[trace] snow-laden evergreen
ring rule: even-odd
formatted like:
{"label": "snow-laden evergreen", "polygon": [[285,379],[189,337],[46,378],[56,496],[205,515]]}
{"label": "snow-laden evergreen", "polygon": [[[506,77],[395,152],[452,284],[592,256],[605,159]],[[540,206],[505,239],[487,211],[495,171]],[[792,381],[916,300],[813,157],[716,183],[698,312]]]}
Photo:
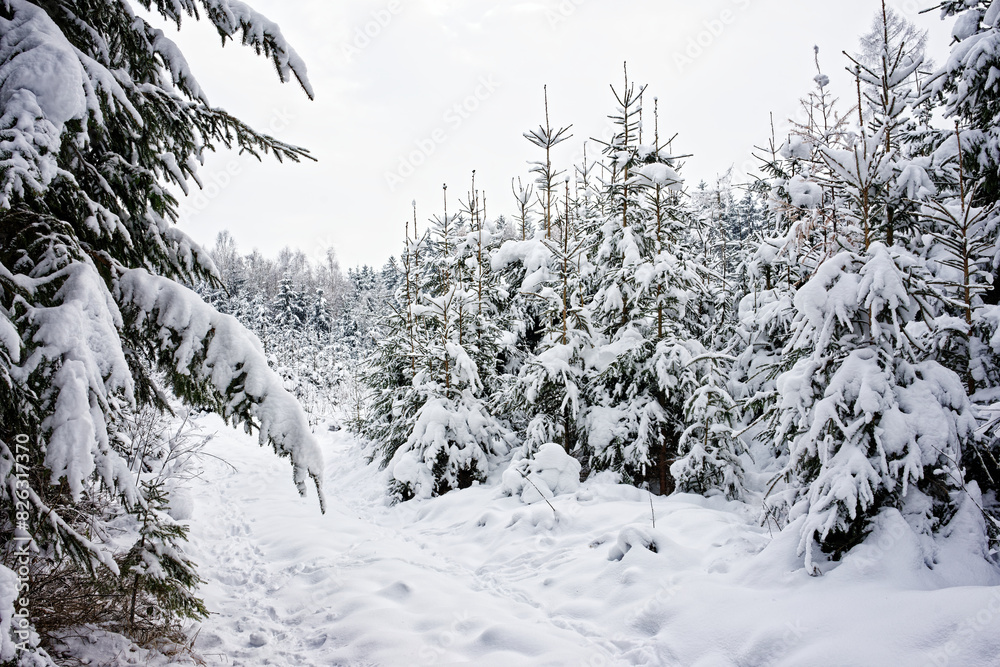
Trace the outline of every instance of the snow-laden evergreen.
{"label": "snow-laden evergreen", "polygon": [[487,259],[494,230],[485,223],[473,184],[469,215],[449,214],[446,186],[443,215],[435,217],[424,238],[408,243],[403,258],[404,276],[397,290],[397,305],[386,317],[387,338],[381,342],[375,364],[369,372],[368,381],[376,394],[365,431],[376,440],[394,487],[403,498],[428,497],[481,481],[496,467],[511,445],[508,426],[492,414],[489,394],[496,389],[495,375],[498,336],[496,294]]}
{"label": "snow-laden evergreen", "polygon": [[795,365],[777,379],[779,398],[776,447],[788,442],[789,459],[785,473],[793,482],[786,496],[777,496],[790,505],[788,519],[801,532],[800,551],[811,569],[819,559],[815,542],[838,557],[858,543],[868,531],[870,520],[885,506],[904,510],[919,531],[940,530],[962,490],[963,481],[958,462],[976,426],[971,406],[958,376],[932,359],[924,359],[905,333],[919,312],[918,300],[907,288],[908,278],[899,265],[904,259],[883,244],[875,241],[866,252],[845,252],[827,261],[796,295],[795,334],[786,352],[798,356]]}
{"label": "snow-laden evergreen", "polygon": [[[738,197],[729,176],[685,190],[679,157],[660,135],[658,107],[643,109],[646,90],[629,81],[615,90],[614,132],[599,159],[563,170],[554,161],[552,148],[569,139],[569,127],[551,127],[546,96],[546,123],[526,136],[545,156],[531,163],[534,184],[513,186],[516,213],[488,254],[498,294],[490,339],[497,355],[469,366],[489,370],[493,380],[481,383],[483,411],[517,434],[518,456],[529,460],[552,442],[580,461],[585,475],[611,469],[625,480],[663,494],[677,490],[737,498],[764,495],[764,517],[797,535],[799,552],[811,573],[824,570],[824,552],[836,560],[862,542],[885,511],[898,510],[922,540],[946,533],[976,485],[985,490],[982,511],[990,514],[997,469],[996,314],[988,302],[996,265],[996,213],[983,194],[988,180],[962,163],[975,134],[935,128],[932,90],[950,91],[932,80],[921,31],[884,7],[849,63],[858,97],[853,108],[834,99],[816,48],[814,90],[801,102],[804,114],[785,138],[774,137],[762,157],[765,178]],[[409,347],[433,350],[433,340],[414,346],[420,319],[428,312],[413,292],[377,367],[382,375],[394,364],[403,396],[416,386],[389,350]],[[424,398],[394,403],[405,425],[393,426],[386,402],[373,420],[401,437],[419,417]],[[449,255],[439,244],[417,243],[429,265]],[[463,408],[438,405],[461,423]],[[444,318],[445,302],[431,302],[431,310]]]}
{"label": "snow-laden evergreen", "polygon": [[966,492],[961,459],[974,440],[976,416],[960,377],[938,360],[921,336],[936,305],[932,278],[920,257],[911,250],[919,244],[910,212],[936,193],[919,160],[908,159],[894,138],[915,96],[905,82],[918,70],[921,60],[890,44],[883,21],[883,42],[874,67],[858,65],[855,75],[873,91],[860,100],[858,133],[844,149],[826,147],[820,152],[831,174],[825,180],[836,198],[839,252],[821,263],[794,296],[793,334],[783,353],[795,363],[777,378],[775,447],[787,447],[789,458],[781,473],[791,486],[771,499],[800,534],[799,550],[810,570],[819,568],[817,545],[837,559],[865,538],[875,517],[886,508],[899,509],[915,531],[926,535],[944,529]]}
{"label": "snow-laden evergreen", "polygon": [[521,431],[524,453],[533,453],[546,443],[558,442],[568,452],[576,451],[583,440],[580,419],[587,405],[588,357],[593,345],[590,315],[586,307],[584,274],[589,265],[585,249],[588,212],[571,201],[570,184],[564,170],[552,165],[551,149],[569,138],[571,126],[552,128],[550,120],[548,94],[545,90],[545,124],[523,135],[527,140],[545,152],[545,160],[533,161],[531,171],[536,174],[538,197],[538,225],[533,237],[527,237],[528,213],[525,205],[526,190],[516,190],[521,216],[521,240],[509,240],[500,247],[491,260],[496,270],[506,277],[507,288],[518,293],[514,303],[526,321],[524,331],[513,342],[522,346],[521,353],[513,355],[516,365],[510,369],[501,400],[501,409],[514,416]]}
{"label": "snow-laden evergreen", "polygon": [[678,451],[681,456],[669,468],[680,492],[709,495],[713,492],[721,492],[731,499],[741,498],[744,494],[744,470],[740,456],[745,448],[738,433],[739,405],[730,394],[728,386],[730,359],[721,355],[704,352],[701,356],[690,359],[686,365],[698,367],[697,385],[693,387],[684,405],[684,422],[688,425],[678,439]]}
{"label": "snow-laden evergreen", "polygon": [[[115,584],[130,579],[103,527],[109,512],[154,513],[160,500],[138,484],[124,457],[123,424],[147,406],[169,411],[167,391],[196,407],[217,410],[248,428],[260,428],[261,440],[291,459],[296,482],[303,493],[310,478],[320,491],[323,463],[303,412],[268,365],[258,342],[234,318],[221,315],[179,281],[218,280],[210,256],[174,226],[178,202],[170,187],[187,191],[207,150],[230,146],[259,157],[301,160],[307,152],[255,131],[222,110],[210,106],[176,44],[134,12],[131,4],[47,3],[7,0],[0,4],[0,308],[3,336],[3,398],[0,431],[5,579],[15,546],[27,546],[34,555],[31,572],[38,582],[57,569]],[[240,1],[143,3],[174,23],[203,14],[225,41],[236,39],[271,59],[281,80],[295,79],[312,95],[305,68],[276,25]],[[164,628],[175,615],[203,611],[190,597],[197,577],[171,578],[172,591],[143,589],[162,602]],[[167,550],[143,551],[148,574],[184,559],[168,556]],[[5,635],[0,663],[15,658]],[[27,657],[38,636],[20,646]]]}

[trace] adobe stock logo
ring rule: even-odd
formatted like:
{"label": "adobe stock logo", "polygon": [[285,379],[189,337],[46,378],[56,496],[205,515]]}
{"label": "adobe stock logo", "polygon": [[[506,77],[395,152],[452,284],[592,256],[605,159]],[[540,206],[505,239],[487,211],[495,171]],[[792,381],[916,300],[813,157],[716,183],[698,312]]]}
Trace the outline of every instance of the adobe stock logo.
{"label": "adobe stock logo", "polygon": [[434,155],[442,144],[446,143],[451,135],[462,127],[464,123],[474,115],[486,101],[490,99],[501,85],[493,75],[480,76],[474,91],[447,109],[442,116],[443,126],[438,126],[424,137],[413,141],[413,149],[399,157],[395,170],[385,172],[384,177],[387,186],[392,193],[411,176]]}
{"label": "adobe stock logo", "polygon": [[729,8],[722,10],[717,17],[702,23],[702,29],[688,39],[687,43],[683,49],[675,51],[673,55],[674,64],[678,72],[682,72],[708,51],[724,34],[728,27],[736,23],[741,12],[746,12],[752,4],[752,0],[730,0],[736,9]]}
{"label": "adobe stock logo", "polygon": [[354,58],[374,42],[392,22],[395,16],[402,11],[402,0],[390,0],[384,8],[370,12],[370,19],[363,24],[355,27],[353,34],[349,43],[342,45],[342,54],[348,63],[353,62]]}
{"label": "adobe stock logo", "polygon": [[555,8],[547,8],[546,15],[550,28],[555,29],[566,23],[586,0],[561,0]]}

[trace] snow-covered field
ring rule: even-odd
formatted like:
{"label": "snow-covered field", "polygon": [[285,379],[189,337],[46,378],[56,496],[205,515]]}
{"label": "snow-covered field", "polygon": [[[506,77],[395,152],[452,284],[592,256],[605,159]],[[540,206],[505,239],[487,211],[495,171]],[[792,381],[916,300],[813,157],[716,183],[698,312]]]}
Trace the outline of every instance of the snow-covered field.
{"label": "snow-covered field", "polygon": [[356,443],[344,431],[320,433],[326,461],[327,515],[321,515],[314,495],[297,496],[287,463],[214,417],[202,417],[203,428],[218,432],[203,461],[204,475],[190,483],[192,509],[191,552],[207,582],[200,590],[213,615],[201,625],[194,649],[211,665],[531,665],[834,666],[984,666],[1000,664],[1000,575],[967,554],[960,529],[937,545],[937,562],[928,568],[919,544],[896,513],[882,515],[878,534],[820,577],[807,576],[795,552],[797,530],[777,537],[761,526],[754,506],[686,495],[662,498],[600,478],[585,482],[578,491],[528,505],[501,492],[499,481],[429,500],[389,506],[381,473],[365,464]]}

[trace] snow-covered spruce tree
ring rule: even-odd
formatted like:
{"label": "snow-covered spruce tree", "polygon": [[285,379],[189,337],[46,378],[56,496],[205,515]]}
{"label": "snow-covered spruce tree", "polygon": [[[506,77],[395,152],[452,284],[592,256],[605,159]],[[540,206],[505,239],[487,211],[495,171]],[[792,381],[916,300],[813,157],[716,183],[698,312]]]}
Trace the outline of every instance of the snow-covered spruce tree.
{"label": "snow-covered spruce tree", "polygon": [[323,288],[317,288],[309,307],[306,326],[319,342],[331,332],[331,326],[330,307]]}
{"label": "snow-covered spruce tree", "polygon": [[419,267],[422,254],[426,259],[428,236],[416,236],[417,224],[416,202],[414,202],[413,234],[411,238],[409,220],[406,225],[406,238],[401,260],[403,275],[394,302],[389,304],[378,326],[382,334],[379,339],[371,362],[363,366],[364,385],[370,392],[370,404],[364,417],[353,427],[373,444],[373,457],[378,457],[383,466],[388,464],[396,453],[407,441],[417,412],[422,404],[423,396],[414,385],[425,340],[422,321],[418,316],[422,284]]}
{"label": "snow-covered spruce tree", "polygon": [[[794,294],[815,272],[818,267],[845,245],[856,245],[857,239],[848,238],[855,230],[846,225],[838,207],[837,176],[826,157],[826,151],[847,151],[848,159],[854,130],[850,122],[862,113],[856,106],[844,113],[830,91],[830,80],[821,67],[819,48],[814,47],[815,73],[813,90],[800,101],[801,112],[799,119],[790,121],[791,130],[782,144],[774,137],[773,121],[771,143],[758,156],[769,192],[767,216],[762,229],[749,243],[747,263],[749,289],[738,308],[736,376],[741,387],[738,393],[745,402],[747,419],[761,420],[765,440],[773,437],[773,412],[777,407],[779,397],[775,381],[779,374],[790,369],[797,359],[796,352],[789,354],[786,348],[792,335],[793,303]],[[874,72],[880,72],[882,67],[871,59],[887,50],[881,46],[883,31],[880,27],[870,35],[860,59]],[[873,84],[868,86],[869,99],[878,97]],[[782,448],[778,448],[778,465],[782,465]],[[871,80],[882,80],[873,74]]]}
{"label": "snow-covered spruce tree", "polygon": [[776,448],[787,446],[789,459],[784,473],[792,484],[785,500],[791,508],[789,518],[801,533],[800,550],[809,569],[817,563],[816,544],[836,558],[864,539],[871,519],[885,507],[901,509],[917,530],[928,532],[941,527],[949,517],[962,482],[959,460],[976,424],[959,376],[933,360],[925,360],[906,335],[907,324],[917,320],[920,309],[911,278],[901,267],[908,258],[876,240],[867,250],[845,251],[824,263],[815,275],[796,295],[795,335],[787,351],[801,358],[777,380],[779,399]]}
{"label": "snow-covered spruce tree", "polygon": [[984,303],[983,297],[992,287],[992,257],[996,251],[999,222],[997,207],[978,207],[973,205],[976,195],[974,187],[967,192],[962,177],[959,192],[953,196],[932,198],[924,204],[921,222],[926,235],[932,241],[927,244],[926,261],[939,306],[923,334],[931,343],[934,357],[962,377],[969,395],[978,405],[981,420],[987,422],[981,431],[985,437],[966,447],[963,463],[968,477],[976,481],[982,491],[997,491],[1000,480],[1000,437],[996,387],[1000,387],[1000,350],[997,334],[1000,329],[1000,307]]}
{"label": "snow-covered spruce tree", "polygon": [[508,451],[510,436],[505,426],[492,415],[479,368],[474,357],[478,356],[477,335],[481,331],[489,335],[487,308],[477,314],[477,294],[474,272],[486,267],[469,262],[470,238],[469,221],[448,213],[446,185],[444,213],[432,223],[427,253],[421,259],[424,274],[420,297],[413,311],[422,332],[422,344],[417,353],[417,370],[412,379],[412,391],[418,405],[406,439],[392,454],[387,466],[396,492],[402,498],[426,498],[481,481]]}
{"label": "snow-covered spruce tree", "polygon": [[[498,398],[502,406],[498,406],[498,414],[504,414],[515,431],[523,432],[533,415],[515,388],[516,380],[526,361],[537,353],[546,331],[548,308],[546,302],[535,295],[543,282],[549,278],[550,251],[545,245],[544,216],[538,216],[536,209],[539,203],[533,198],[534,188],[530,183],[525,186],[519,178],[511,182],[517,208],[515,216],[496,237],[489,256],[490,274],[495,278],[498,301],[497,307],[502,316],[504,329],[498,340],[497,362],[502,386]],[[536,229],[536,224],[544,225],[541,229]]]}
{"label": "snow-covered spruce tree", "polygon": [[626,79],[625,88],[617,97],[616,135],[604,146],[610,177],[603,187],[602,218],[592,238],[595,293],[592,308],[595,329],[601,334],[594,356],[597,374],[591,384],[591,404],[585,416],[592,467],[619,471],[630,483],[649,484],[652,490],[666,495],[676,487],[669,466],[682,452],[680,438],[688,425],[684,407],[704,378],[693,360],[707,352],[698,338],[705,330],[706,316],[713,307],[709,294],[710,274],[696,257],[690,214],[680,200],[681,179],[677,171],[677,158],[669,153],[659,134],[658,111],[655,115],[653,144],[642,143],[639,124],[643,93]]}
{"label": "snow-covered spruce tree", "polygon": [[[890,122],[873,120],[881,110],[869,97],[870,108],[861,110],[857,140],[849,150],[823,149],[823,155],[834,175],[831,184],[837,193],[843,250],[823,263],[795,296],[794,336],[784,352],[797,361],[777,379],[779,398],[775,444],[789,447],[784,477],[792,483],[779,499],[790,507],[788,518],[800,535],[800,551],[810,572],[818,564],[817,546],[836,559],[865,538],[873,518],[887,507],[901,511],[914,529],[927,535],[945,526],[964,493],[961,460],[976,423],[960,377],[924,353],[910,335],[929,309],[924,302],[930,290],[922,262],[909,251],[903,235],[889,224],[897,173],[920,165],[901,164],[889,138]],[[880,78],[881,95],[889,99],[898,70],[912,65],[895,58],[884,66],[888,75]],[[888,245],[889,234],[894,232],[894,245]]]}
{"label": "snow-covered spruce tree", "polygon": [[307,319],[307,311],[304,294],[296,288],[291,277],[287,272],[282,278],[279,284],[279,291],[272,308],[272,314],[277,324],[283,328],[295,330],[302,328]]}
{"label": "snow-covered spruce tree", "polygon": [[600,271],[593,307],[595,322],[599,323],[610,338],[614,339],[620,332],[629,330],[648,316],[653,289],[651,280],[635,280],[641,264],[649,263],[656,251],[656,240],[650,228],[650,218],[642,204],[643,190],[651,183],[638,172],[649,156],[654,163],[668,170],[656,175],[666,179],[661,185],[678,185],[680,180],[673,171],[669,159],[664,160],[659,147],[641,145],[641,121],[644,86],[637,90],[634,83],[629,81],[626,70],[624,89],[620,92],[612,87],[617,103],[616,115],[609,117],[617,127],[615,135],[603,148],[610,170],[610,176],[604,185],[605,210],[607,214],[593,240],[593,253]]}
{"label": "snow-covered spruce tree", "polygon": [[371,349],[375,341],[371,334],[380,308],[384,303],[383,299],[386,295],[379,288],[376,273],[372,267],[365,265],[359,268],[348,269],[348,290],[345,307],[335,325],[338,337],[346,342],[352,348],[363,352]]}
{"label": "snow-covered spruce tree", "polygon": [[320,353],[323,346],[312,326],[311,316],[314,311],[308,303],[303,287],[298,284],[287,269],[280,280],[277,293],[268,310],[267,319],[261,323],[260,336],[273,367],[285,381],[285,388],[290,390],[311,414],[318,408],[316,394],[326,374],[320,370]]}
{"label": "snow-covered spruce tree", "polygon": [[[504,314],[505,330],[498,341],[498,369],[507,381],[517,376],[525,360],[535,351],[541,336],[542,303],[521,290],[527,285],[531,291],[529,276],[537,275],[544,255],[543,248],[536,238],[535,219],[533,208],[533,186],[512,180],[512,189],[517,205],[517,215],[496,238],[489,255],[490,271],[495,280],[500,312]],[[508,416],[517,424],[524,421],[524,414],[519,403],[509,406]]]}
{"label": "snow-covered spruce tree", "polygon": [[[553,128],[550,121],[548,93],[547,86],[543,87],[545,124],[522,135],[533,145],[544,151],[544,159],[530,162],[530,173],[535,175],[534,184],[524,185],[519,177],[511,186],[517,203],[516,229],[491,252],[490,260],[492,271],[505,298],[500,308],[505,314],[506,331],[501,337],[498,361],[502,363],[505,380],[501,396],[502,411],[511,418],[513,427],[527,433],[529,423],[535,421],[532,430],[541,441],[528,438],[528,454],[535,446],[551,441],[544,434],[552,434],[551,423],[530,404],[524,401],[523,388],[518,379],[527,369],[524,365],[552,341],[545,338],[551,330],[561,327],[563,308],[547,298],[561,292],[554,286],[550,292],[546,287],[557,283],[567,288],[579,275],[582,258],[578,244],[579,223],[566,225],[563,209],[563,225],[557,229],[564,172],[552,164],[552,149],[570,138],[572,125]],[[568,243],[568,254],[577,258],[574,264],[567,256],[562,263],[551,254]],[[559,267],[567,269],[557,279],[553,272]],[[569,230],[571,238],[564,236]]]}
{"label": "snow-covered spruce tree", "polygon": [[1000,4],[991,0],[945,0],[940,5],[943,18],[955,17],[952,32],[955,41],[947,58],[935,77],[934,90],[945,95],[945,115],[961,122],[964,130],[965,148],[968,154],[965,166],[971,181],[981,183],[974,205],[1000,201],[1000,82],[994,74],[1000,66]]}
{"label": "snow-covered spruce tree", "polygon": [[286,381],[286,387],[289,381],[293,384],[297,384],[296,362],[302,358],[303,346],[306,340],[305,329],[307,310],[304,293],[295,285],[290,273],[286,272],[280,280],[277,294],[270,306],[268,320],[264,328],[262,339],[266,346],[266,352],[277,360],[277,368]]}
{"label": "snow-covered spruce tree", "polygon": [[739,458],[744,448],[735,431],[740,409],[727,388],[731,358],[716,354],[706,353],[701,356],[688,360],[686,366],[696,366],[697,385],[682,393],[688,394],[684,407],[684,419],[688,425],[677,441],[680,457],[670,466],[670,472],[676,483],[677,491],[704,494],[721,492],[731,499],[741,498],[744,493],[743,465]]}
{"label": "snow-covered spruce tree", "polygon": [[820,68],[819,51],[814,49],[814,59],[817,73],[813,80],[814,89],[800,101],[801,120],[792,121],[792,130],[781,144],[774,135],[773,123],[769,145],[758,155],[765,178],[760,184],[767,192],[767,207],[762,224],[746,245],[747,293],[739,304],[733,352],[737,357],[734,368],[745,417],[767,424],[779,398],[775,381],[780,373],[791,368],[796,359],[785,350],[791,337],[794,314],[793,298],[796,290],[839,245],[838,238],[846,231],[840,227],[830,168],[822,156],[825,149],[844,149],[850,134],[849,115],[839,112],[838,101],[830,94],[829,79]]}
{"label": "snow-covered spruce tree", "polygon": [[[966,377],[983,421],[984,440],[968,450],[965,463],[970,477],[993,496],[984,504],[993,516],[991,529],[995,540],[1000,540],[1000,513],[995,500],[1000,490],[1000,402],[997,397],[1000,378],[996,365],[1000,358],[1000,280],[1000,244],[997,239],[998,228],[997,209],[1000,198],[1000,89],[994,73],[1000,65],[1000,2],[960,2],[949,0],[941,4],[943,18],[955,17],[952,31],[955,41],[934,82],[933,89],[944,96],[946,117],[956,120],[956,132],[942,132],[937,152],[960,157],[958,179],[950,179],[947,199],[934,205],[928,215],[946,239],[944,263],[966,264],[965,254],[990,261],[988,267],[979,267],[979,280],[964,281],[961,290],[944,289],[957,303],[945,308],[945,313],[955,316],[955,325],[942,327],[944,348],[959,351],[959,368],[966,357],[975,365]],[[983,268],[991,274],[992,289],[982,291]],[[964,266],[954,267],[950,282],[958,283]],[[968,302],[975,302],[971,309],[972,327],[968,328],[969,311]]]}
{"label": "snow-covered spruce tree", "polygon": [[569,193],[569,181],[563,177],[559,193],[557,179],[565,173],[552,166],[551,148],[569,138],[570,126],[555,128],[550,125],[547,89],[545,99],[545,125],[524,135],[533,145],[545,150],[545,160],[532,163],[539,191],[538,203],[540,219],[534,237],[528,234],[531,221],[527,188],[513,188],[519,207],[521,237],[505,241],[491,255],[491,265],[509,296],[507,321],[513,325],[505,343],[503,357],[507,360],[506,381],[498,410],[513,418],[514,425],[522,435],[525,455],[532,455],[543,443],[558,442],[568,452],[576,450],[580,433],[579,423],[587,381],[586,355],[590,347],[590,328],[584,301],[581,271],[585,264],[585,248]]}
{"label": "snow-covered spruce tree", "polygon": [[[540,230],[538,236],[527,248],[532,252],[523,258],[528,262],[537,262],[537,270],[527,276],[521,288],[535,303],[539,317],[541,338],[533,352],[529,353],[516,378],[508,386],[505,404],[512,409],[522,406],[528,417],[523,436],[525,454],[534,453],[541,445],[552,442],[561,444],[567,453],[576,453],[582,442],[581,417],[585,408],[589,371],[587,359],[592,348],[591,327],[581,277],[585,240],[579,236],[567,195],[564,199],[563,211],[550,226],[546,236]],[[500,252],[516,250],[508,246]]]}
{"label": "snow-covered spruce tree", "polygon": [[[1000,481],[1000,405],[997,400],[1000,383],[1000,308],[989,302],[1000,230],[1000,216],[996,203],[976,207],[978,183],[968,181],[964,168],[963,133],[956,127],[953,147],[958,165],[957,189],[947,180],[942,183],[943,192],[924,201],[919,218],[924,242],[919,249],[927,267],[936,307],[919,333],[935,359],[956,372],[963,380],[966,390],[976,407],[980,425],[978,436],[964,448],[962,463],[966,477],[986,496],[979,505],[990,517],[987,524],[994,542],[1000,541],[1000,523],[996,497]],[[945,144],[937,153],[951,153],[949,145]]]}
{"label": "snow-covered spruce tree", "polygon": [[138,539],[123,559],[121,566],[125,576],[125,592],[128,597],[127,629],[134,637],[139,626],[155,628],[171,621],[173,617],[204,618],[209,613],[203,602],[194,595],[193,591],[200,582],[194,563],[184,555],[183,545],[187,538],[188,527],[173,520],[168,513],[167,493],[162,480],[151,480],[140,485],[146,504],[138,510]]}
{"label": "snow-covered spruce tree", "polygon": [[[131,509],[149,504],[121,456],[119,429],[127,414],[145,404],[165,409],[167,388],[190,404],[219,412],[232,421],[259,428],[261,441],[292,460],[295,482],[303,493],[310,478],[319,486],[323,461],[300,408],[269,369],[257,342],[235,320],[212,309],[181,283],[213,278],[214,270],[206,254],[173,226],[178,204],[166,186],[187,187],[204,152],[222,146],[298,161],[306,152],[256,132],[228,114],[209,105],[179,50],[162,32],[134,14],[129,3],[44,3],[4,0],[0,4],[0,228],[0,379],[0,465],[4,575],[15,549],[28,549],[36,573],[64,561],[102,577],[127,576],[89,527],[88,509],[97,496]],[[201,9],[224,39],[238,39],[271,59],[283,81],[295,77],[309,93],[304,66],[274,25],[240,1],[142,2],[176,24]],[[15,658],[5,637],[0,662]]]}
{"label": "snow-covered spruce tree", "polygon": [[473,170],[471,188],[461,214],[469,221],[464,233],[457,236],[456,252],[459,266],[463,273],[462,281],[467,284],[470,295],[468,309],[463,315],[468,321],[470,335],[468,340],[463,342],[478,370],[484,398],[492,402],[502,389],[503,382],[500,355],[503,332],[510,328],[508,315],[505,309],[506,300],[500,290],[500,277],[491,270],[490,256],[498,247],[502,237],[495,223],[488,220],[486,206],[486,194],[477,191]]}

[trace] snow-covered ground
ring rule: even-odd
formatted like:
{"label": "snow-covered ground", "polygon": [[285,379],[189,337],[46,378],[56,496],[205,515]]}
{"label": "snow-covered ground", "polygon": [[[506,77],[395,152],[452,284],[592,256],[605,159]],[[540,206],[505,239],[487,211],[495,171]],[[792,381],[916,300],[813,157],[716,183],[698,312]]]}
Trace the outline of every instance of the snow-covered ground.
{"label": "snow-covered ground", "polygon": [[772,535],[748,505],[686,495],[658,498],[606,478],[587,481],[578,491],[529,505],[501,494],[499,481],[430,500],[388,506],[380,472],[365,464],[355,442],[343,431],[320,433],[326,461],[327,515],[320,515],[315,495],[299,498],[287,463],[214,417],[202,417],[202,426],[219,434],[208,446],[203,475],[190,483],[193,503],[191,553],[207,582],[200,590],[213,615],[201,625],[195,648],[210,665],[264,665],[533,665],[834,666],[984,666],[1000,664],[1000,576],[984,562],[964,555],[961,533],[940,542],[933,570],[925,566],[922,549],[897,514],[883,514],[878,534],[822,576],[808,577],[795,553],[796,538]]}

